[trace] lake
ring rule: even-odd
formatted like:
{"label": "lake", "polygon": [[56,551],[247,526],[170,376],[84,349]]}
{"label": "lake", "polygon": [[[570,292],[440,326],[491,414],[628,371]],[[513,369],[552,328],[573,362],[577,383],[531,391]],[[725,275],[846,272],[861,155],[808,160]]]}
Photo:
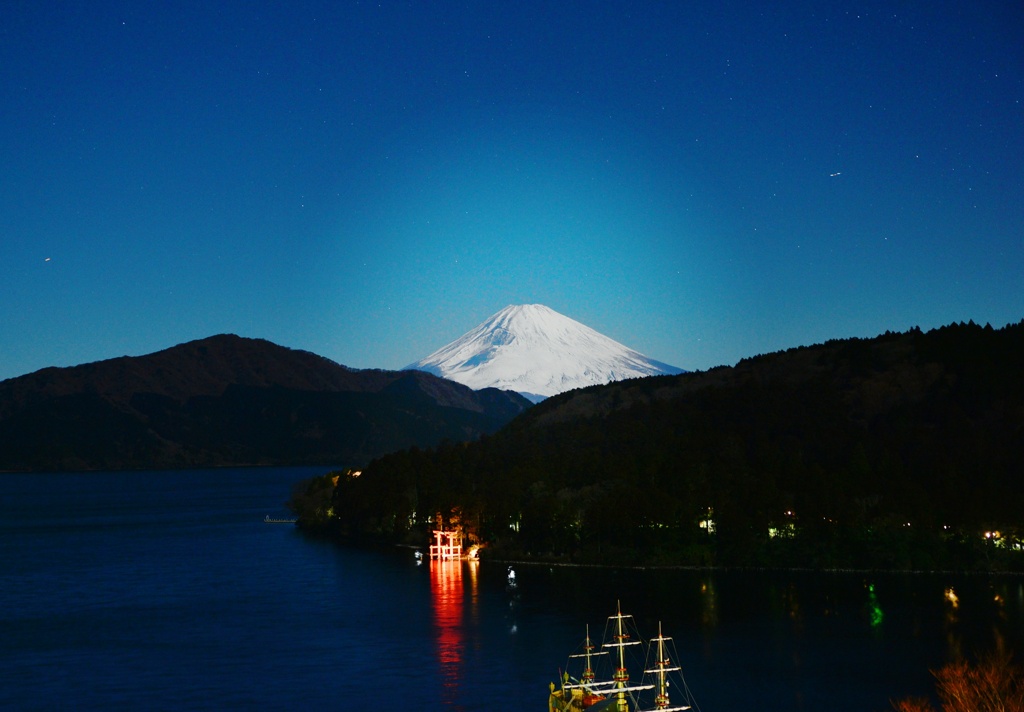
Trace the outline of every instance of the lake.
{"label": "lake", "polygon": [[193,471],[0,475],[0,707],[16,709],[118,709],[331,708],[494,710],[544,709],[548,688],[583,637],[586,623],[597,636],[619,600],[643,632],[653,636],[660,621],[674,640],[690,688],[703,710],[888,710],[890,698],[927,694],[933,687],[929,671],[960,655],[989,651],[1001,644],[1024,655],[1024,578],[991,576],[714,571],[639,571],[519,565],[484,563],[419,563],[410,549],[358,550],[309,539],[288,524],[265,524],[264,516],[287,517],[284,503],[294,482],[325,469],[270,468]]}

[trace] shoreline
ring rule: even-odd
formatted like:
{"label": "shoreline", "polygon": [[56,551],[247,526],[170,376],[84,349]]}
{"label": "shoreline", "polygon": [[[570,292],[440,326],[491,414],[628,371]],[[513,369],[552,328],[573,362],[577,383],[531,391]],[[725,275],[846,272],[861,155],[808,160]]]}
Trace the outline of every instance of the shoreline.
{"label": "shoreline", "polygon": [[881,573],[892,574],[927,575],[992,575],[1012,577],[1024,577],[1024,572],[1007,571],[900,569],[875,568],[871,569],[845,568],[779,567],[710,566],[678,565],[656,565],[658,566],[571,563],[563,562],[542,562],[523,560],[481,559],[498,563],[532,566],[556,566],[566,568],[618,569],[636,571],[665,571],[678,570],[682,571],[733,572],[788,572],[846,574],[876,574]]}
{"label": "shoreline", "polygon": [[[640,565],[584,563],[557,561],[541,561],[528,559],[498,558],[484,556],[472,560],[507,565],[570,568],[576,568],[639,571],[695,571],[718,572],[771,572],[845,574],[881,574],[930,575],[956,575],[1001,576],[1019,578],[1024,578],[1024,572],[1020,571],[933,569],[844,568],[839,567],[827,568],[802,567],[746,566],[718,566],[673,564],[659,565]],[[399,543],[390,547],[422,551],[428,547],[421,545]],[[359,547],[359,545],[333,540],[338,543]],[[459,561],[470,561],[467,557]]]}

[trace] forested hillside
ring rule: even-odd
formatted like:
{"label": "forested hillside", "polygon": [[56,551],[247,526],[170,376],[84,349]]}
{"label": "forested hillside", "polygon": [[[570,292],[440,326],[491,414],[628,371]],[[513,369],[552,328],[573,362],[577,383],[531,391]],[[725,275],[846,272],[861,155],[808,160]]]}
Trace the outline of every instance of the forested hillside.
{"label": "forested hillside", "polygon": [[748,359],[731,368],[616,383],[563,394],[530,409],[498,433],[472,444],[450,444],[431,451],[407,450],[373,461],[359,477],[340,477],[337,487],[320,491],[333,497],[329,526],[341,536],[423,541],[436,516],[462,524],[485,545],[484,555],[525,556],[578,561],[839,567],[971,568],[1018,566],[1024,521],[1024,322],[999,329],[969,324],[831,342]]}

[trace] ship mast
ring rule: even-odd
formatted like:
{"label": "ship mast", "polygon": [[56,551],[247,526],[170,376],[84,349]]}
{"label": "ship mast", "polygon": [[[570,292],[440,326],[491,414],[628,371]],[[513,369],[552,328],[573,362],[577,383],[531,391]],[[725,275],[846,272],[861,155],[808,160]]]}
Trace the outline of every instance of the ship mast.
{"label": "ship mast", "polygon": [[586,625],[585,652],[585,667],[581,679],[584,684],[592,683],[596,677],[591,663],[591,656],[595,646],[592,645],[589,633],[589,624]]}
{"label": "ship mast", "polygon": [[607,651],[594,652],[596,648],[592,643],[589,633],[589,624],[586,625],[586,635],[583,647],[584,653],[570,655],[569,658],[585,658],[585,667],[581,675],[580,682],[580,686],[587,689],[595,683],[596,676],[592,664],[591,658],[595,655],[606,655]]}
{"label": "ship mast", "polygon": [[618,647],[618,665],[613,674],[614,690],[617,696],[617,708],[623,712],[628,712],[626,692],[636,688],[629,688],[629,673],[625,663],[625,646],[640,644],[640,641],[629,641],[630,636],[625,630],[623,622],[626,617],[621,612],[621,603],[617,601],[617,614],[610,618],[615,620],[615,632],[612,643],[606,644],[606,647]]}
{"label": "ship mast", "polygon": [[[584,653],[569,657],[586,657],[586,668],[578,685],[566,685],[565,688],[582,687],[586,693],[596,696],[616,696],[616,709],[620,712],[629,712],[627,693],[653,689],[654,684],[630,684],[625,658],[625,646],[641,645],[641,640],[631,640],[624,621],[632,616],[622,614],[620,605],[616,615],[608,617],[609,624],[614,619],[615,623],[611,630],[611,642],[602,643],[603,648],[618,648],[618,660],[611,680],[596,681],[590,660],[591,655],[606,655],[608,651],[592,652],[594,647],[590,641],[588,626]],[[605,628],[606,641],[609,635],[609,627]]]}
{"label": "ship mast", "polygon": [[691,709],[689,705],[671,706],[668,690],[668,684],[665,673],[682,670],[678,665],[673,665],[666,655],[665,642],[672,639],[663,636],[661,622],[659,621],[659,626],[658,636],[652,642],[657,642],[657,651],[653,669],[645,670],[645,674],[653,674],[657,677],[655,687],[657,691],[654,701],[655,705],[654,710],[661,712],[674,712]]}

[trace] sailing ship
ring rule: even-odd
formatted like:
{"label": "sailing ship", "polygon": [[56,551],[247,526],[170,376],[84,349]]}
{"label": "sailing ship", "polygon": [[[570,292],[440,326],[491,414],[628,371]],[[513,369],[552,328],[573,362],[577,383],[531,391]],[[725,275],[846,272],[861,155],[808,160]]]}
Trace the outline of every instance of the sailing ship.
{"label": "sailing ship", "polygon": [[[681,668],[674,660],[676,656],[672,639],[663,635],[660,622],[657,636],[649,641],[642,677],[636,683],[630,679],[630,670],[626,660],[637,656],[628,654],[631,648],[643,645],[631,615],[622,614],[620,604],[615,615],[609,617],[601,650],[592,644],[588,624],[581,652],[570,654],[566,671],[560,674],[561,687],[549,683],[549,712],[644,712],[648,710],[660,712],[674,712],[694,709],[699,710],[682,676]],[[608,656],[610,673],[602,678],[595,670],[595,660],[605,660],[600,656]],[[578,677],[572,677],[569,668],[578,668],[581,662],[583,667]]]}

